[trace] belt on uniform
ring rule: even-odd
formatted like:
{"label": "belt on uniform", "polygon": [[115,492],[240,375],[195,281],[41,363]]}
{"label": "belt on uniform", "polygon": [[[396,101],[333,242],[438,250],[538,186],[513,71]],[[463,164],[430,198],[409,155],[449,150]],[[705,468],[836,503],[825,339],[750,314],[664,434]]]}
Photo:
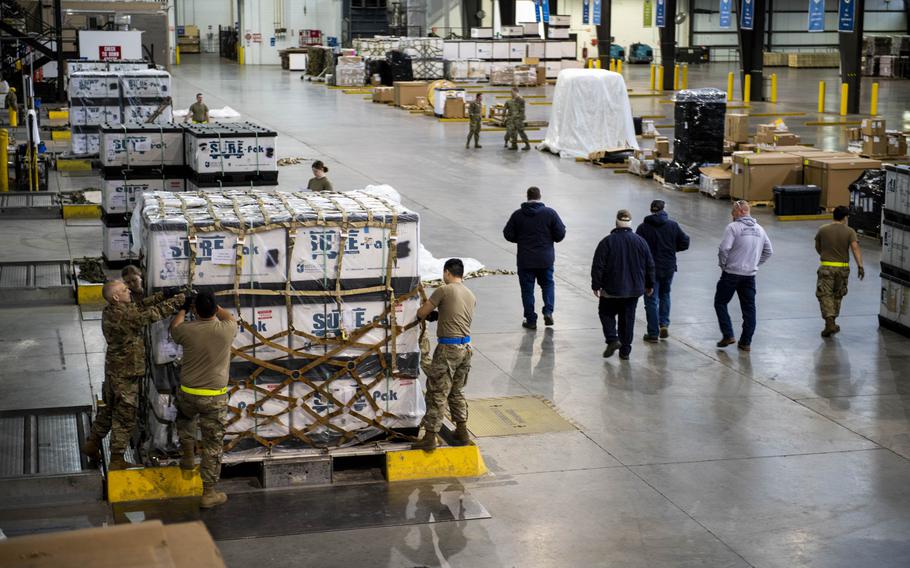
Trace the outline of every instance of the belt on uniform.
{"label": "belt on uniform", "polygon": [[456,338],[444,337],[440,337],[436,339],[439,344],[450,345],[461,345],[470,343],[471,339],[469,335],[464,337]]}
{"label": "belt on uniform", "polygon": [[227,393],[227,386],[220,389],[207,389],[193,388],[181,385],[181,390],[186,393],[198,396],[219,396]]}
{"label": "belt on uniform", "polygon": [[821,266],[832,267],[849,267],[849,262],[839,262],[825,261],[821,261],[820,264]]}

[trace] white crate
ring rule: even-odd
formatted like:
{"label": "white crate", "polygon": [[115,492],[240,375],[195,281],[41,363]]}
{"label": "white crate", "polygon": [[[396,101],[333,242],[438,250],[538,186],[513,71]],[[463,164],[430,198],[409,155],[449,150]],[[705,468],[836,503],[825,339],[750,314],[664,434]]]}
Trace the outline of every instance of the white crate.
{"label": "white crate", "polygon": [[149,70],[149,62],[142,60],[118,60],[116,61],[107,61],[107,67],[108,71],[114,73],[125,73]]}
{"label": "white crate", "polygon": [[544,59],[546,55],[545,45],[546,47],[545,41],[530,41],[527,43],[528,47],[528,52],[527,56],[533,58]]}
{"label": "white crate", "polygon": [[120,98],[120,93],[119,77],[116,73],[98,72],[82,72],[71,74],[68,87],[68,95],[69,99],[89,98],[101,99]]}
{"label": "white crate", "polygon": [[66,61],[67,76],[77,73],[108,72],[108,65],[106,61],[71,60]]}
{"label": "white crate", "polygon": [[510,42],[510,60],[522,61],[527,55],[528,46],[527,42]]}
{"label": "white crate", "polygon": [[910,287],[886,277],[882,277],[881,284],[880,316],[890,321],[902,324],[906,326],[910,326]]}
{"label": "white crate", "polygon": [[910,169],[906,166],[892,166],[890,165],[886,167],[886,178],[884,207],[889,210],[905,215],[910,216]]}
{"label": "white crate", "polygon": [[540,37],[540,24],[536,22],[530,23],[523,23],[523,35],[526,37],[531,37],[535,36]]}
{"label": "white crate", "polygon": [[157,127],[153,125],[127,124],[125,125],[105,125],[101,130],[100,160],[103,167],[134,167],[147,166],[154,167],[183,165],[183,135],[181,127]]}
{"label": "white crate", "polygon": [[493,59],[493,42],[476,42],[476,55],[477,59],[488,60]]}
{"label": "white crate", "polygon": [[566,41],[561,43],[562,59],[576,59],[578,55],[577,52],[577,47],[575,41]]}
{"label": "white crate", "polygon": [[458,55],[457,59],[473,59],[478,57],[477,50],[477,42],[469,41],[464,41],[459,43],[458,50]]}
{"label": "white crate", "polygon": [[501,36],[505,38],[520,38],[524,36],[524,29],[522,25],[503,25],[500,32]]}
{"label": "white crate", "polygon": [[71,125],[86,125],[99,126],[108,123],[118,123],[122,122],[122,114],[120,106],[102,106],[77,104],[70,107],[69,113],[70,121]]}
{"label": "white crate", "polygon": [[107,213],[116,214],[131,213],[135,205],[137,196],[143,193],[151,191],[173,191],[177,192],[185,190],[185,183],[183,179],[164,179],[160,178],[146,179],[102,179],[101,183],[102,197],[102,209]]}
{"label": "white crate", "polygon": [[571,25],[571,16],[567,15],[559,15],[551,14],[549,18],[549,26],[563,26],[567,27]]}
{"label": "white crate", "polygon": [[100,146],[100,133],[96,132],[73,132],[71,136],[71,148],[74,155],[98,155]]}
{"label": "white crate", "polygon": [[882,223],[882,245],[881,262],[901,269],[906,271],[910,271],[910,227],[885,219]]}
{"label": "white crate", "polygon": [[562,59],[563,55],[563,50],[561,42],[549,40],[545,42],[545,59]]}
{"label": "white crate", "polygon": [[122,97],[127,98],[167,97],[171,96],[171,78],[170,74],[164,71],[150,70],[145,71],[124,73],[120,78]]}
{"label": "white crate", "polygon": [[461,42],[455,41],[445,41],[443,48],[443,58],[446,60],[456,60],[460,58],[460,46]]}
{"label": "white crate", "polygon": [[110,261],[117,261],[128,260],[136,257],[132,255],[130,251],[131,245],[131,232],[129,227],[109,227],[105,224],[103,227],[103,232],[102,251],[105,258]]}
{"label": "white crate", "polygon": [[558,40],[563,39],[569,39],[569,28],[565,27],[555,27],[551,25],[547,29],[547,35],[548,39]]}
{"label": "white crate", "polygon": [[546,75],[547,78],[557,78],[558,75],[562,68],[562,61],[545,61]]}
{"label": "white crate", "polygon": [[186,126],[186,142],[185,147],[186,163],[192,171],[201,174],[241,173],[260,172],[277,172],[276,132],[248,123],[232,123],[230,124],[190,125]]}
{"label": "white crate", "polygon": [[[123,122],[149,124],[149,119],[157,113],[163,101],[148,100],[140,101],[135,104],[130,103],[124,106],[123,115]],[[160,112],[151,124],[160,125],[167,125],[173,123],[173,112],[172,108],[169,104]]]}
{"label": "white crate", "polygon": [[478,27],[476,28],[471,28],[470,38],[478,39],[488,39],[493,37],[493,27]]}
{"label": "white crate", "polygon": [[506,60],[510,58],[510,43],[507,41],[497,41],[492,44],[493,52],[493,60]]}

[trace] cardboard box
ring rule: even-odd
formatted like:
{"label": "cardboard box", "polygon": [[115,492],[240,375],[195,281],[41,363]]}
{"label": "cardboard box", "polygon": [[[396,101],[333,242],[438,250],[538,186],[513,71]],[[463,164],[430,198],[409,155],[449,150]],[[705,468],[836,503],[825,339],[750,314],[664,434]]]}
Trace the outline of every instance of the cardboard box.
{"label": "cardboard box", "polygon": [[427,93],[428,83],[424,81],[399,81],[393,83],[394,95],[393,103],[397,106],[413,106],[417,105],[417,98],[422,96],[425,100]]}
{"label": "cardboard box", "polygon": [[443,114],[444,118],[465,118],[465,102],[463,98],[457,97],[451,97],[446,99]]}
{"label": "cardboard box", "polygon": [[59,532],[44,533],[8,539],[0,542],[0,558],[13,559],[24,559],[22,564],[35,568],[81,568],[86,566],[132,568],[224,568],[225,564],[213,540],[202,522],[175,524],[165,526],[157,520],[133,524],[127,524]]}
{"label": "cardboard box", "polygon": [[541,64],[536,66],[537,79],[536,86],[542,86],[546,85],[547,81],[547,72],[545,64]]}
{"label": "cardboard box", "polygon": [[863,135],[878,136],[883,136],[886,134],[885,121],[882,119],[875,119],[867,118],[862,120],[861,127],[861,132]]}
{"label": "cardboard box", "polygon": [[753,201],[773,201],[773,187],[780,185],[796,185],[802,183],[803,175],[803,168],[802,161],[798,156],[777,152],[754,153],[738,152],[733,154],[731,192],[732,198]]}
{"label": "cardboard box", "polygon": [[881,162],[877,160],[853,157],[835,156],[826,156],[817,158],[808,158],[805,163],[805,183],[819,186],[821,190],[820,207],[831,208],[841,205],[848,205],[850,202],[849,185],[858,179],[866,169],[877,169],[881,167]]}
{"label": "cardboard box", "polygon": [[872,135],[863,135],[862,146],[862,154],[868,156],[882,156],[887,154],[888,150],[888,142],[886,136]]}
{"label": "cardboard box", "polygon": [[800,136],[787,131],[776,131],[772,136],[774,146],[789,146],[798,145],[800,141]]}
{"label": "cardboard box", "polygon": [[725,116],[724,135],[724,139],[735,143],[748,142],[749,136],[749,115],[745,114],[736,114],[732,113]]}
{"label": "cardboard box", "polygon": [[907,141],[906,137],[903,133],[895,131],[889,131],[887,134],[887,156],[903,156],[907,154]]}
{"label": "cardboard box", "polygon": [[862,129],[859,127],[848,127],[846,130],[846,138],[848,142],[854,142],[862,140]]}
{"label": "cardboard box", "polygon": [[384,103],[390,103],[395,101],[395,91],[394,87],[380,86],[378,87],[374,87],[372,100],[375,102]]}
{"label": "cardboard box", "polygon": [[723,163],[717,166],[705,167],[700,168],[699,188],[701,192],[718,199],[729,197],[732,177],[732,163]]}
{"label": "cardboard box", "polygon": [[669,142],[668,137],[655,137],[655,153],[659,156],[670,156]]}
{"label": "cardboard box", "polygon": [[737,145],[737,151],[744,152],[754,152],[758,150],[757,144],[747,143],[741,143]]}

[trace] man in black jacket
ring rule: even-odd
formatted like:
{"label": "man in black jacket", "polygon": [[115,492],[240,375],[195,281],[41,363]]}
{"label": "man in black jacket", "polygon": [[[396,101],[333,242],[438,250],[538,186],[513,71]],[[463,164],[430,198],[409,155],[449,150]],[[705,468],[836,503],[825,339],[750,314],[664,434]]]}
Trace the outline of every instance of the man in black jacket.
{"label": "man in black jacket", "polygon": [[647,322],[647,332],[643,339],[648,342],[657,342],[668,337],[669,318],[671,305],[670,296],[671,286],[674,274],[677,270],[676,253],[689,249],[690,238],[677,223],[669,218],[665,210],[665,203],[661,200],[654,200],[650,208],[651,212],[638,227],[636,233],[648,243],[655,265],[654,293],[644,299]]}
{"label": "man in black jacket", "polygon": [[655,265],[647,242],[631,230],[631,214],[626,210],[619,210],[616,219],[616,228],[598,244],[593,260],[591,272],[593,293],[599,300],[599,314],[607,347],[602,355],[606,358],[611,357],[615,351],[620,350],[620,359],[629,360],[634,332],[635,313],[639,296],[652,294],[655,276]]}
{"label": "man in black jacket", "polygon": [[544,305],[543,312],[546,326],[554,325],[553,314],[555,303],[555,286],[554,277],[555,249],[554,244],[562,241],[565,236],[566,228],[556,211],[543,204],[539,187],[530,187],[527,191],[527,201],[513,213],[503,230],[503,235],[507,241],[518,244],[517,257],[517,268],[524,310],[524,318],[523,327],[533,330],[537,327],[537,315],[535,311],[535,281],[541,286]]}

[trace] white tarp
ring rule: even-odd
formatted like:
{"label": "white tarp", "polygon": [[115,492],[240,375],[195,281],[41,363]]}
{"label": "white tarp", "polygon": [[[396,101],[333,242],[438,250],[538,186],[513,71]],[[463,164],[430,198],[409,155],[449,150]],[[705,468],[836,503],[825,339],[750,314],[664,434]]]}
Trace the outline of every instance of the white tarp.
{"label": "white tarp", "polygon": [[546,137],[539,148],[559,154],[563,158],[575,157],[587,158],[593,153],[620,148],[638,149],[630,103],[624,79],[621,74],[601,69],[563,69],[558,76]]}

